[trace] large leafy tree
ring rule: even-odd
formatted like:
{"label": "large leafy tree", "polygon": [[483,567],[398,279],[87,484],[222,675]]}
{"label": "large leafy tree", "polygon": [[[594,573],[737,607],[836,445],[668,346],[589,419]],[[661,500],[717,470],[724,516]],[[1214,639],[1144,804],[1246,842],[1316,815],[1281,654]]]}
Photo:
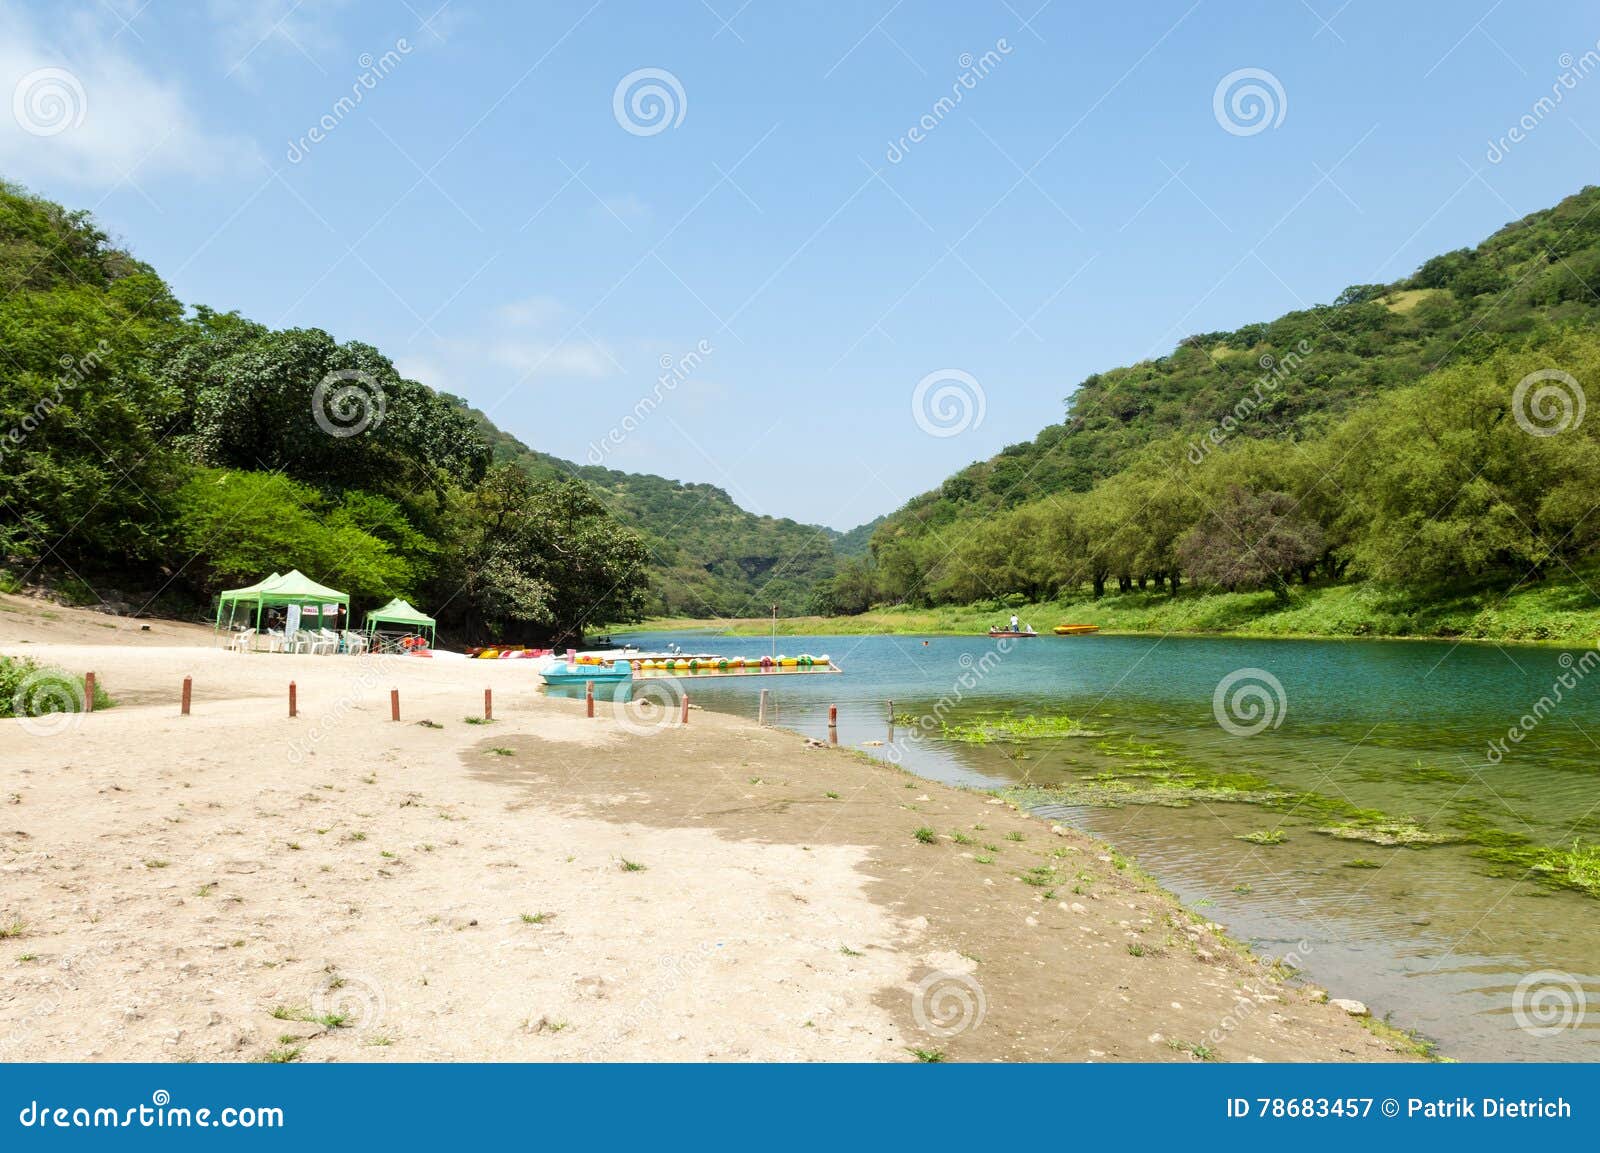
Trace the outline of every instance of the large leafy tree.
{"label": "large leafy tree", "polygon": [[643,604],[649,553],[637,534],[619,524],[584,484],[570,480],[535,480],[513,465],[494,466],[470,499],[471,515],[465,533],[452,552],[454,561],[435,584],[436,602],[443,619],[457,624],[470,636],[499,640],[573,640],[600,624],[636,620]]}
{"label": "large leafy tree", "polygon": [[152,370],[149,345],[176,330],[182,309],[155,272],[118,249],[86,218],[0,183],[0,560],[30,567],[40,562],[76,567],[105,554],[148,558],[159,553],[162,542],[160,501],[173,465],[165,434],[182,403]]}
{"label": "large leafy tree", "polygon": [[1293,498],[1281,492],[1254,493],[1234,486],[1224,496],[1179,543],[1178,551],[1188,577],[1203,585],[1231,590],[1269,588],[1283,601],[1287,601],[1289,576],[1323,555],[1322,531],[1317,525],[1295,515]]}
{"label": "large leafy tree", "polygon": [[187,401],[183,442],[198,459],[215,466],[281,471],[321,486],[382,488],[397,493],[452,483],[470,486],[482,478],[489,454],[469,413],[419,383],[401,378],[390,360],[370,345],[354,342],[338,344],[322,329],[273,330],[232,313],[220,314],[202,307],[183,333],[162,350],[161,378]]}

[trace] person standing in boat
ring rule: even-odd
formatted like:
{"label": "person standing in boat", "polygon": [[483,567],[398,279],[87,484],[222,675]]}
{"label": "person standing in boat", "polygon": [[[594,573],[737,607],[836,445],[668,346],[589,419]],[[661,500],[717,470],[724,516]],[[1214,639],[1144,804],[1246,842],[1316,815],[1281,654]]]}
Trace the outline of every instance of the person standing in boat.
{"label": "person standing in boat", "polygon": [[1010,618],[1009,627],[1011,632],[1015,632],[1019,631],[1019,618],[1014,612]]}

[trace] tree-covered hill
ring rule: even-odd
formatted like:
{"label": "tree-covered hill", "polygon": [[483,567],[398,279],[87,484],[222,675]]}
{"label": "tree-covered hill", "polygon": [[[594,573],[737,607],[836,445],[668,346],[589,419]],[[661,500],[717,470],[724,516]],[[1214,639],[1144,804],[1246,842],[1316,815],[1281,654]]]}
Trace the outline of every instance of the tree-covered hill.
{"label": "tree-covered hill", "polygon": [[111,242],[90,217],[0,183],[0,580],[64,578],[87,599],[104,585],[198,606],[219,588],[294,566],[365,599],[404,595],[438,608],[444,621],[466,634],[547,636],[635,618],[642,613],[712,616],[804,612],[835,570],[834,541],[864,552],[866,536],[747,513],[719,487],[577,465],[534,450],[459,400],[402,377],[379,349],[311,328],[280,331],[199,305],[187,311],[156,272]]}
{"label": "tree-covered hill", "polygon": [[1087,587],[1171,587],[1187,580],[1223,588],[1271,587],[1286,595],[1289,580],[1363,580],[1438,587],[1528,579],[1589,558],[1591,519],[1575,483],[1593,470],[1598,420],[1572,421],[1557,435],[1529,436],[1523,426],[1564,402],[1579,409],[1600,379],[1600,189],[1590,188],[1500,229],[1480,245],[1434,257],[1401,282],[1350,286],[1333,301],[1229,332],[1195,333],[1164,357],[1091,375],[1067,400],[1064,421],[959,472],[894,513],[873,534],[869,559],[844,565],[821,599],[839,611],[858,611],[871,602],[949,603],[1010,596],[1040,599]]}
{"label": "tree-covered hill", "polygon": [[650,474],[627,473],[599,466],[579,465],[533,449],[497,427],[480,412],[470,409],[497,461],[512,463],[536,476],[578,478],[622,521],[642,535],[650,553],[653,578],[646,609],[651,615],[701,618],[764,615],[774,603],[785,616],[810,611],[817,588],[835,574],[835,540],[844,536],[831,529],[753,514],[737,505],[723,489],[710,484],[681,482]]}
{"label": "tree-covered hill", "polygon": [[319,329],[278,330],[201,307],[188,314],[155,271],[112,243],[90,218],[0,182],[0,587],[49,582],[90,604],[110,589],[127,592],[131,607],[203,608],[216,591],[293,568],[354,595],[358,611],[399,594],[429,608],[458,638],[568,639],[601,625],[639,617],[651,576],[646,545],[578,481],[495,462],[472,416],[419,382],[404,379],[380,350],[354,341],[341,344]]}

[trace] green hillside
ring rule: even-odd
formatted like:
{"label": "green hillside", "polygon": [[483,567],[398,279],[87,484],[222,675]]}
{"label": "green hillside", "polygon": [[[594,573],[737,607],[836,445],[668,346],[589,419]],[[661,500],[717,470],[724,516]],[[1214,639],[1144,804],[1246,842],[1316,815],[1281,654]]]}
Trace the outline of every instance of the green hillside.
{"label": "green hillside", "polygon": [[293,568],[353,595],[357,612],[398,594],[427,607],[460,639],[565,640],[605,623],[636,619],[645,605],[650,574],[646,546],[581,483],[496,463],[470,414],[418,382],[404,379],[379,349],[354,341],[341,344],[320,329],[277,330],[201,306],[189,313],[155,271],[110,241],[90,218],[0,182],[0,575],[0,588],[45,583],[79,603],[111,602],[135,611],[204,612],[215,592]]}
{"label": "green hillside", "polygon": [[827,528],[753,514],[739,507],[724,490],[709,484],[684,483],[649,474],[626,473],[599,466],[581,466],[532,449],[495,426],[482,413],[472,410],[497,460],[514,464],[535,476],[575,478],[587,485],[617,518],[643,536],[651,558],[651,585],[646,604],[650,615],[708,617],[765,615],[775,603],[784,616],[809,611],[818,587],[832,578],[835,568],[834,542],[843,535]]}
{"label": "green hillside", "polygon": [[[1067,399],[1065,419],[991,459],[973,464],[893,514],[873,535],[869,559],[845,565],[822,599],[838,611],[859,611],[873,603],[928,605],[1011,599],[1041,602],[1087,590],[1161,588],[1175,594],[1191,583],[1227,590],[1271,589],[1284,601],[1294,586],[1363,580],[1427,595],[1512,587],[1587,565],[1595,537],[1588,494],[1600,494],[1596,420],[1570,422],[1555,435],[1529,435],[1522,424],[1559,421],[1563,393],[1570,407],[1583,404],[1582,386],[1600,382],[1600,189],[1588,188],[1553,207],[1509,224],[1478,246],[1434,257],[1402,282],[1350,286],[1329,303],[1235,330],[1189,336],[1168,356],[1092,375]],[[1534,373],[1547,373],[1518,394],[1519,381]]]}
{"label": "green hillside", "polygon": [[[339,344],[318,328],[279,331],[199,305],[187,311],[154,270],[109,241],[90,217],[0,184],[0,406],[0,581],[56,582],[87,601],[109,587],[141,604],[153,596],[173,611],[195,610],[219,588],[292,565],[364,598],[403,595],[441,607],[445,622],[467,635],[545,636],[633,619],[641,613],[710,616],[804,612],[835,571],[834,541],[857,554],[866,550],[866,528],[850,533],[747,513],[718,487],[576,465],[532,449],[459,400],[403,378],[380,350],[355,341]],[[551,533],[579,532],[587,561]],[[330,429],[316,422],[317,387],[325,382],[321,414]]]}

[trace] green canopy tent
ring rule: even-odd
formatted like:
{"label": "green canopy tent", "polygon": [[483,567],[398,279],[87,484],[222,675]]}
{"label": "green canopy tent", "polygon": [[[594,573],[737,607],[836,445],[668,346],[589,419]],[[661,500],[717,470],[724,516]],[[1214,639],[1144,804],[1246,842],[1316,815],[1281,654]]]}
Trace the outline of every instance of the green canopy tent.
{"label": "green canopy tent", "polygon": [[430,647],[435,647],[436,619],[418,610],[403,599],[396,598],[380,608],[367,613],[367,632],[374,635],[381,624],[399,625],[411,632],[427,631]]}
{"label": "green canopy tent", "polygon": [[243,605],[248,615],[253,608],[254,627],[260,631],[263,611],[270,607],[300,606],[304,615],[321,615],[325,606],[348,614],[349,595],[316,583],[296,569],[286,574],[274,574],[252,586],[223,592],[219,596],[216,628],[221,629],[224,608],[228,609],[228,624],[232,625],[239,608]]}

